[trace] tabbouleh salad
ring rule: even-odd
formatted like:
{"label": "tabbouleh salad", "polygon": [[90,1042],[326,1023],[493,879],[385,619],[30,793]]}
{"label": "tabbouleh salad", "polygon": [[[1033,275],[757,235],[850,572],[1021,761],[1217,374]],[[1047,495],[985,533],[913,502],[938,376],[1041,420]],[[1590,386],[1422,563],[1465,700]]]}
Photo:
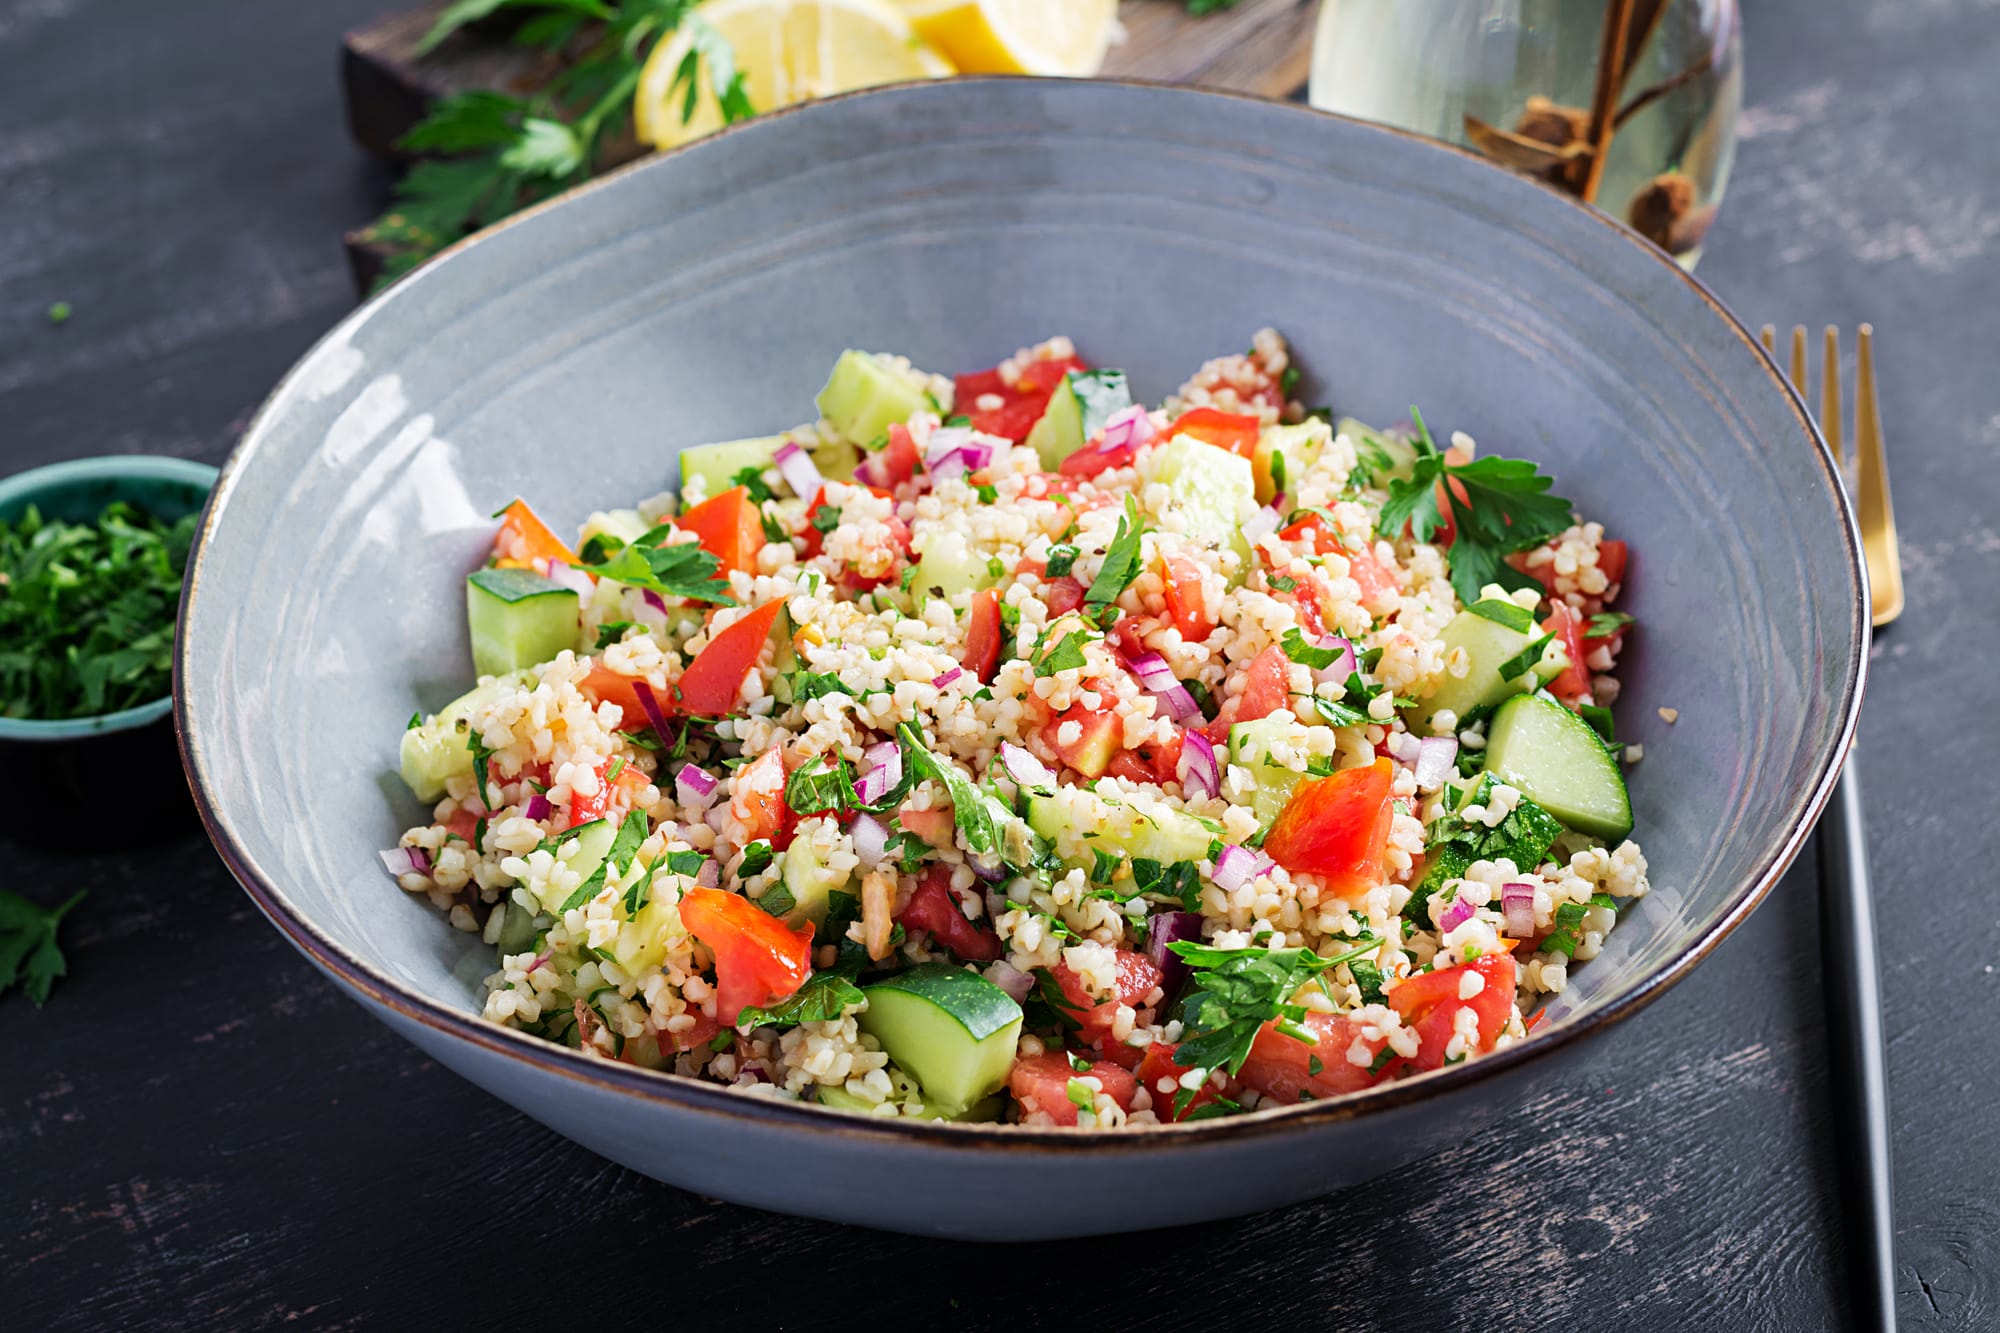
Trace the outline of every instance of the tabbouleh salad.
{"label": "tabbouleh salad", "polygon": [[1135,404],[1123,373],[1090,367],[1062,337],[950,380],[895,356],[844,352],[817,400],[818,421],[782,435],[685,449],[679,494],[590,515],[572,545],[516,499],[465,592],[477,687],[403,734],[402,774],[431,814],[382,857],[398,883],[498,950],[484,1017],[609,1059],[869,1115],[1107,1127],[1224,1116],[1340,1094],[1477,1057],[1528,1037],[1537,999],[1559,991],[1647,884],[1608,712],[1630,618],[1613,611],[1628,557],[1526,461],[1477,456],[1462,433],[1441,447],[1422,419],[1385,431],[1303,409],[1285,340],[1264,329],[1246,353],[1213,359],[1155,410]]}

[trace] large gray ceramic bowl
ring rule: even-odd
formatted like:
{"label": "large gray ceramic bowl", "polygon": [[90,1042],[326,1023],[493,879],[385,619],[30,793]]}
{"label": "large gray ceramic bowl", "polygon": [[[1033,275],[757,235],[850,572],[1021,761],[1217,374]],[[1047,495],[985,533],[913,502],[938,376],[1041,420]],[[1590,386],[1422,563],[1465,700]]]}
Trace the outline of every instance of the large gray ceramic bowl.
{"label": "large gray ceramic bowl", "polygon": [[[1054,1237],[1239,1214],[1366,1179],[1511,1108],[1699,961],[1759,901],[1800,847],[1850,738],[1867,636],[1856,540],[1828,459],[1797,401],[1737,322],[1666,257],[1588,210],[1450,148],[1288,105],[1151,86],[969,79],[846,97],[768,117],[629,170],[481,237],[369,304],[325,337],[267,402],[217,487],[185,603],[177,692],[184,753],[216,844],[273,924],[370,1011],[446,1065],[590,1149],[659,1179],[744,1204],[895,1229],[997,1238]],[[392,773],[404,719],[461,691],[470,677],[460,585],[489,544],[492,511],[521,493],[561,526],[674,482],[679,448],[795,424],[842,347],[898,350],[940,370],[978,368],[1057,331],[1130,375],[1149,401],[1266,323],[1286,331],[1306,369],[1304,397],[1384,421],[1419,403],[1431,423],[1471,430],[1486,449],[1538,458],[1579,506],[1633,544],[1628,604],[1640,618],[1618,725],[1647,751],[1632,788],[1656,888],[1573,982],[1536,1038],[1493,1057],[1342,1100],[1235,1119],[1114,1134],[872,1121],[611,1064],[480,1022],[480,983],[492,953],[386,881],[376,856],[418,812]]]}

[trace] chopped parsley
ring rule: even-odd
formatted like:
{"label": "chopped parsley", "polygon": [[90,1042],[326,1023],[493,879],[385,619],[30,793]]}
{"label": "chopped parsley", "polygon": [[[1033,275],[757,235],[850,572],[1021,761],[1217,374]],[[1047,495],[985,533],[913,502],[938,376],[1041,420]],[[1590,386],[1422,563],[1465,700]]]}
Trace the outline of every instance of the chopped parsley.
{"label": "chopped parsley", "polygon": [[1201,891],[1197,863],[1181,862],[1168,865],[1148,858],[1133,858],[1131,862],[1133,887],[1135,895],[1149,895],[1176,901],[1185,911],[1198,911]]}
{"label": "chopped parsley", "polygon": [[1127,495],[1125,513],[1119,520],[1117,529],[1098,574],[1085,594],[1084,605],[1094,614],[1112,605],[1137,576],[1140,570],[1143,527],[1134,497]]}
{"label": "chopped parsley", "polygon": [[1487,596],[1474,602],[1466,609],[1472,614],[1501,625],[1517,632],[1526,633],[1534,626],[1533,612],[1513,602]]}
{"label": "chopped parsley", "polygon": [[753,900],[756,906],[769,915],[775,917],[782,917],[793,910],[797,905],[795,896],[784,882],[780,881],[767,887],[762,895]]}
{"label": "chopped parsley", "polygon": [[406,725],[406,731],[419,729],[423,724],[423,714],[419,711],[413,713]]}
{"label": "chopped parsley", "polygon": [[674,529],[667,523],[606,555],[600,551],[597,559],[582,559],[575,565],[598,576],[660,594],[719,605],[735,605],[717,557],[695,544],[663,545]]}
{"label": "chopped parsley", "polygon": [[561,906],[559,915],[589,903],[604,887],[614,873],[621,873],[630,867],[639,847],[651,831],[644,811],[633,809],[624,818],[605,857],[591,874]]}
{"label": "chopped parsley", "polygon": [[836,968],[814,971],[795,993],[768,1007],[746,1007],[740,1011],[736,1027],[741,1031],[761,1026],[790,1027],[803,1023],[838,1021],[849,1009],[865,1003],[865,996],[856,983],[863,954],[843,960]]}
{"label": "chopped parsley", "polygon": [[1586,625],[1583,636],[1588,639],[1607,638],[1617,633],[1622,629],[1635,623],[1635,617],[1623,612],[1602,612],[1590,617]]}
{"label": "chopped parsley", "polygon": [[785,805],[795,813],[804,816],[854,808],[859,802],[853,784],[852,772],[846,761],[823,754],[813,758],[792,773],[787,780],[784,793]]}
{"label": "chopped parsley", "polygon": [[822,534],[829,534],[840,525],[842,518],[842,511],[839,507],[821,504],[811,515],[810,526],[816,531]]}
{"label": "chopped parsley", "polygon": [[774,857],[772,845],[768,840],[761,839],[752,842],[744,850],[742,860],[737,872],[738,878],[748,878],[764,872],[772,864]]}
{"label": "chopped parsley", "polygon": [[600,651],[622,640],[624,633],[634,627],[634,622],[626,621],[618,621],[600,625],[595,648]]}
{"label": "chopped parsley", "polygon": [[1086,660],[1083,645],[1087,640],[1080,630],[1065,635],[1052,647],[1047,649],[1037,658],[1032,659],[1035,677],[1046,678],[1065,670],[1079,669],[1085,666]]}
{"label": "chopped parsley", "polygon": [[1533,669],[1543,656],[1544,651],[1553,640],[1553,633],[1547,633],[1536,639],[1514,656],[1501,664],[1499,670],[1502,681],[1512,681]]}
{"label": "chopped parsley", "polygon": [[752,502],[759,505],[776,497],[775,493],[763,479],[762,470],[753,466],[746,466],[734,474],[731,479],[734,485],[746,488]]}
{"label": "chopped parsley", "polygon": [[1590,904],[1572,902],[1563,904],[1556,909],[1553,931],[1541,944],[1542,950],[1561,954],[1572,958],[1579,943],[1578,933]]}
{"label": "chopped parsley", "polygon": [[1358,989],[1363,1004],[1379,1004],[1385,1002],[1382,973],[1376,963],[1363,959],[1354,959],[1348,964],[1350,973]]}
{"label": "chopped parsley", "polygon": [[[1378,530],[1394,536],[1407,525],[1417,541],[1430,542],[1443,522],[1434,498],[1441,493],[1448,498],[1456,534],[1450,553],[1450,578],[1462,601],[1469,606],[1478,601],[1481,588],[1495,582],[1510,590],[1539,587],[1535,580],[1505,564],[1505,555],[1535,547],[1565,531],[1575,520],[1570,502],[1548,493],[1553,482],[1528,461],[1491,456],[1461,464],[1448,464],[1432,438],[1419,411],[1411,409],[1418,435],[1412,443],[1415,456],[1410,477],[1392,481],[1377,521]],[[1458,483],[1458,487],[1438,488],[1446,478]]]}
{"label": "chopped parsley", "polygon": [[1045,578],[1054,579],[1069,575],[1079,554],[1078,546],[1067,543],[1061,543],[1050,546],[1046,564]]}
{"label": "chopped parsley", "polygon": [[1303,1041],[1309,1033],[1298,1024],[1307,1011],[1291,998],[1301,987],[1334,967],[1367,954],[1380,946],[1380,938],[1369,933],[1348,952],[1326,959],[1305,948],[1270,950],[1255,947],[1223,949],[1190,941],[1176,942],[1169,946],[1193,971],[1192,988],[1183,1004],[1183,1040],[1175,1053],[1176,1062],[1186,1066],[1238,1073],[1265,1023],[1278,1020],[1282,1031]]}

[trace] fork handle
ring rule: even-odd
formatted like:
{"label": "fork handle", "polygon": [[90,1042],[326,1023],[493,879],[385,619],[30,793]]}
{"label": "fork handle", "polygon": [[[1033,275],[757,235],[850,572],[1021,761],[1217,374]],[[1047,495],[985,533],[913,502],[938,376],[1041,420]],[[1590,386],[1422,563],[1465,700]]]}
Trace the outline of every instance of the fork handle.
{"label": "fork handle", "polygon": [[1881,1020],[1879,971],[1865,837],[1855,762],[1851,754],[1819,827],[1823,980],[1836,1107],[1836,1132],[1857,1326],[1892,1333],[1896,1327],[1892,1196],[1887,1087]]}

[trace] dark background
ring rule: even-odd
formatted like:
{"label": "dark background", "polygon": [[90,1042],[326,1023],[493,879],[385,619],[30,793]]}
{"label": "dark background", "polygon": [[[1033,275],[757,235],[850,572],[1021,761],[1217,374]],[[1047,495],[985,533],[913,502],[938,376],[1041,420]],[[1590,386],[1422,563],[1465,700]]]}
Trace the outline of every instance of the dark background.
{"label": "dark background", "polygon": [[[1519,1123],[1320,1203],[1204,1228],[1003,1250],[913,1240],[751,1212],[658,1186],[586,1154],[437,1068],[341,998],[259,918],[198,834],[145,856],[47,855],[0,840],[0,883],[45,902],[90,889],[65,931],[73,972],[43,1012],[10,995],[0,1005],[0,1321],[18,1328],[486,1325],[687,1320],[703,1327],[1187,1328],[1844,1328],[1813,867],[1804,864],[1690,981],[1597,1044],[1593,1060]],[[1750,322],[1876,323],[1910,605],[1878,646],[1861,743],[1882,935],[1897,1174],[1899,1297],[1906,1328],[2000,1327],[2000,900],[1991,778],[2000,615],[2000,6],[1993,0],[1747,0],[1748,101],[1736,174],[1700,274]],[[219,462],[278,375],[353,303],[338,235],[379,208],[385,180],[345,142],[334,70],[339,33],[383,9],[381,0],[0,0],[0,471],[105,452],[172,453]],[[160,797],[107,779],[111,807]],[[61,328],[43,314],[58,299],[75,311]]]}

